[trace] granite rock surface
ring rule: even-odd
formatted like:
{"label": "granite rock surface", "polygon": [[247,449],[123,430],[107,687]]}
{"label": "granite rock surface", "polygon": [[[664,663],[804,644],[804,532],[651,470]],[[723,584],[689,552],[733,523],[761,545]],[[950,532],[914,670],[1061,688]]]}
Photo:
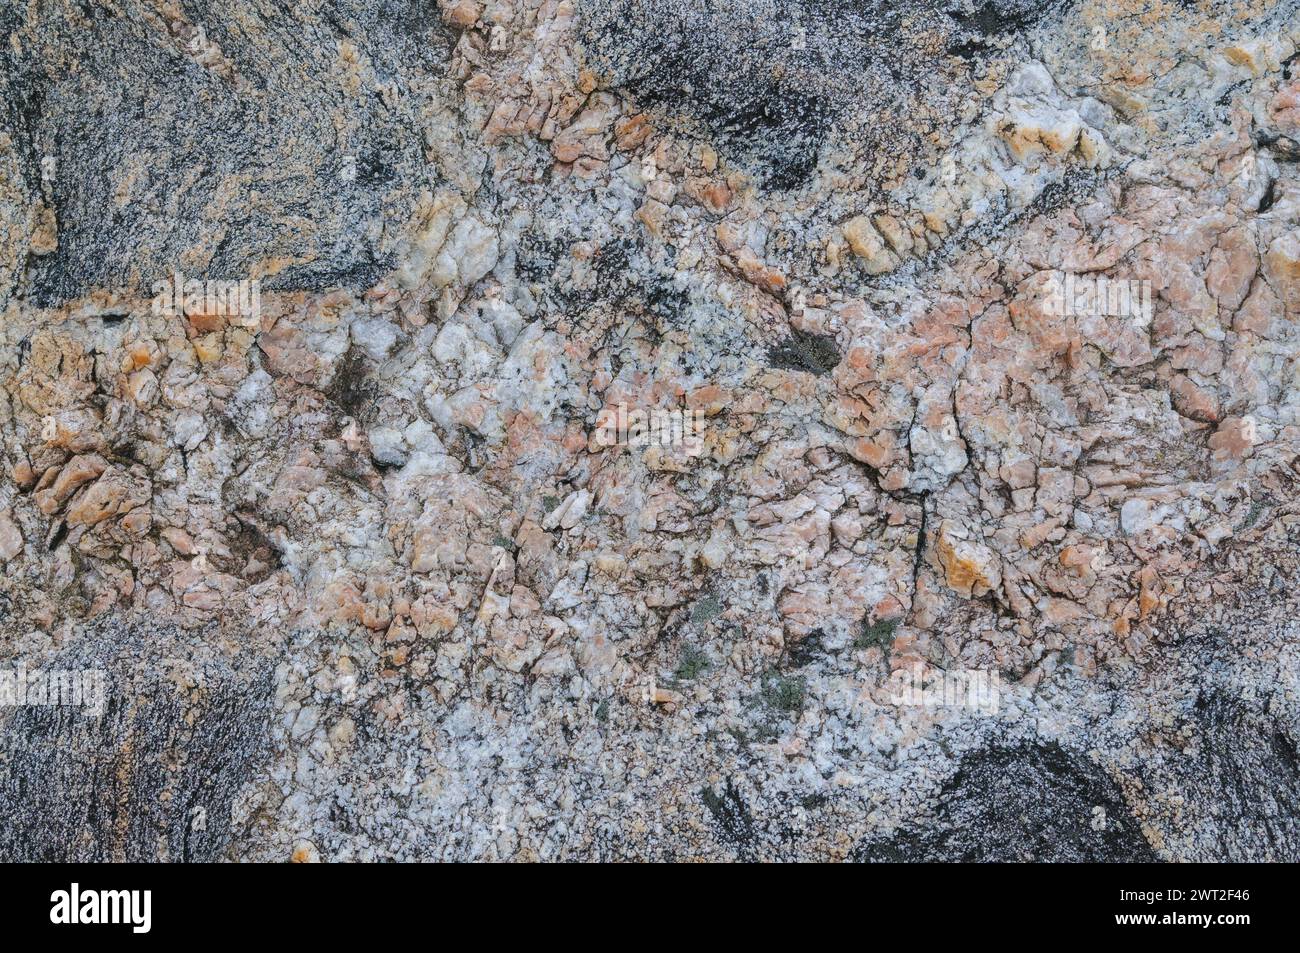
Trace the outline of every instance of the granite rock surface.
{"label": "granite rock surface", "polygon": [[[331,0],[0,0],[0,676],[0,858],[174,860],[1291,860],[1300,848],[1300,4],[1295,0]],[[18,673],[94,673],[103,705],[2,695]]]}

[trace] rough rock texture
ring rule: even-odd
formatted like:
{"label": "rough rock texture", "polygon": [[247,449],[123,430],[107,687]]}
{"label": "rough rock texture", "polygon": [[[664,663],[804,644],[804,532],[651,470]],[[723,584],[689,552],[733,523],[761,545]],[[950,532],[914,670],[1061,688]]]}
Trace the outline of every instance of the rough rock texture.
{"label": "rough rock texture", "polygon": [[[20,858],[1130,860],[1300,860],[1300,170],[1300,4],[1295,0],[898,0],[406,0],[398,3],[0,0],[0,561],[0,669],[79,664],[111,673],[108,711],[0,706],[0,856]],[[155,284],[173,276],[261,283],[258,314],[154,307]],[[899,701],[898,676],[917,669],[997,676],[997,707]],[[700,442],[610,444],[598,422],[619,408],[700,413]],[[1117,307],[1059,308],[1062,279],[1134,292]]]}
{"label": "rough rock texture", "polygon": [[178,642],[175,633],[103,618],[70,649],[47,657],[24,657],[29,668],[104,671],[106,684],[102,713],[66,707],[19,706],[0,728],[0,798],[6,806],[5,824],[0,833],[0,856],[17,861],[136,862],[154,860],[215,861],[230,843],[235,805],[247,800],[256,762],[265,754],[270,732],[272,663],[242,655],[228,657],[213,646]]}
{"label": "rough rock texture", "polygon": [[[992,748],[969,755],[939,793],[939,817],[916,830],[900,833],[885,842],[868,844],[859,859],[876,862],[958,861],[965,862],[1120,862],[1156,859],[1141,835],[1115,783],[1086,758],[1050,747]],[[1105,819],[1101,824],[1079,824],[1080,817]]]}

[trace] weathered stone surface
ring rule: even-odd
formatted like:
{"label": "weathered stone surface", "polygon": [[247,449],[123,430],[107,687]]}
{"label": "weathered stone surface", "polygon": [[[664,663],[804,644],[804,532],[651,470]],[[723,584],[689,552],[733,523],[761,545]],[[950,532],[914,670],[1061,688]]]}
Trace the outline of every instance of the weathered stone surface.
{"label": "weathered stone surface", "polygon": [[929,821],[930,825],[861,847],[854,858],[870,862],[1149,862],[1157,859],[1129,813],[1120,788],[1090,761],[1084,752],[1070,752],[1054,746],[1013,749],[997,748],[977,751],[963,760],[957,773],[939,793],[940,817]]}
{"label": "weathered stone surface", "polygon": [[212,861],[222,859],[239,831],[231,812],[268,754],[273,700],[270,662],[245,653],[233,658],[155,626],[104,618],[67,649],[39,657],[20,656],[29,671],[102,672],[105,691],[102,706],[51,706],[35,704],[0,709],[0,802],[4,807],[5,823],[0,831],[0,858],[7,862],[77,862]]}
{"label": "weathered stone surface", "polygon": [[[0,657],[9,667],[65,657],[126,674],[99,722],[66,709],[0,709],[18,774],[0,778],[7,856],[272,859],[1295,859],[1300,398],[1300,89],[1296,0],[1152,7],[1134,0],[850,3],[828,0],[452,0],[394,3],[0,3],[0,564]],[[909,672],[997,678],[993,702],[902,693]],[[108,798],[123,808],[41,822],[17,784],[53,809]],[[202,796],[219,822],[205,840],[182,837],[183,802]],[[43,768],[37,753],[54,745],[78,755]],[[169,674],[173,660],[198,681],[182,692]],[[217,764],[209,786],[190,765]]]}

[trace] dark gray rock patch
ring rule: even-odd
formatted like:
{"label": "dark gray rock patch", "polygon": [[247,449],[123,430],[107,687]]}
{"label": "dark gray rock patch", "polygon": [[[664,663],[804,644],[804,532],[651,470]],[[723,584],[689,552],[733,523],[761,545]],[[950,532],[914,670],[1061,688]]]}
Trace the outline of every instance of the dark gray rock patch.
{"label": "dark gray rock patch", "polygon": [[[781,191],[800,187],[812,180],[827,142],[835,131],[865,154],[895,155],[920,149],[972,76],[970,60],[1006,49],[1031,25],[1056,14],[1069,0],[987,0],[981,5],[910,0],[585,0],[580,5],[583,47],[589,63],[609,85],[627,91],[640,104],[695,123],[734,159],[752,170],[766,188]],[[857,118],[847,126],[839,121],[850,112]]]}
{"label": "dark gray rock patch", "polygon": [[939,795],[938,815],[924,827],[908,828],[892,838],[858,846],[854,860],[874,862],[1149,862],[1157,859],[1132,816],[1116,783],[1084,755],[1049,744],[1008,748],[992,747],[967,757]]}
{"label": "dark gray rock patch", "polygon": [[0,46],[0,131],[10,135],[29,202],[53,209],[58,225],[58,249],[31,257],[27,298],[52,307],[96,288],[143,293],[177,268],[189,277],[228,281],[265,275],[268,289],[369,288],[392,265],[380,224],[400,221],[437,175],[425,159],[420,110],[434,79],[444,73],[450,41],[433,2],[338,0],[314,10],[301,4],[195,0],[181,4],[182,18],[171,21],[137,0],[113,6],[42,4],[33,24],[15,0],[0,0],[0,24],[20,42]]}
{"label": "dark gray rock patch", "polygon": [[0,708],[0,862],[212,861],[221,858],[231,838],[232,803],[267,751],[273,687],[269,663],[249,653],[231,657],[219,650],[176,641],[172,633],[154,631],[146,624],[109,622],[73,648],[38,662],[8,659],[3,668],[51,671],[102,670],[107,676],[105,703],[99,717],[80,707],[35,705]]}

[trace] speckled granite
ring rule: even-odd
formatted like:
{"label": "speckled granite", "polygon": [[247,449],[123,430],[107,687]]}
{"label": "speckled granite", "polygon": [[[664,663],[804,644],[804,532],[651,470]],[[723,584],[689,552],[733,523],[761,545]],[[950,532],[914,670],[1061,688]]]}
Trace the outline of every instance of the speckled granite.
{"label": "speckled granite", "polygon": [[1300,860],[1300,623],[1300,10],[1296,1],[450,0],[0,2],[0,672],[101,672],[106,705],[0,704],[0,858],[341,861],[365,859]]}

